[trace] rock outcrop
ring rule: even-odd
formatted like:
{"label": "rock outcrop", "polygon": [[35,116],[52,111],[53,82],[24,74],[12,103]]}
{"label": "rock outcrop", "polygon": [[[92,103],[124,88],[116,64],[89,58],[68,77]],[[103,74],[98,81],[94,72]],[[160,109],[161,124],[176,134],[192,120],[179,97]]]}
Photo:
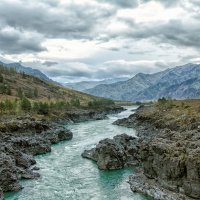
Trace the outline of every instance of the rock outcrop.
{"label": "rock outcrop", "polygon": [[99,168],[104,170],[108,169],[109,170],[120,169],[129,164],[136,164],[137,161],[138,163],[138,142],[137,138],[123,134],[122,135],[118,135],[116,136],[112,139],[105,139],[100,141],[95,148],[91,149],[92,150],[87,150],[83,152],[82,157],[90,159],[96,161]]}
{"label": "rock outcrop", "polygon": [[62,127],[57,124],[56,127],[51,126],[46,123],[39,121],[25,120],[24,123],[21,119],[18,123],[13,122],[12,124],[10,121],[7,127],[7,123],[4,123],[6,129],[4,132],[0,132],[0,199],[3,199],[3,192],[14,191],[18,191],[22,189],[22,188],[19,182],[20,179],[34,179],[40,177],[39,173],[34,171],[38,167],[33,167],[36,163],[33,157],[35,155],[43,154],[51,151],[51,145],[59,142],[65,140],[70,140],[73,136],[72,132]]}
{"label": "rock outcrop", "polygon": [[3,190],[2,190],[0,186],[0,200],[4,200]]}

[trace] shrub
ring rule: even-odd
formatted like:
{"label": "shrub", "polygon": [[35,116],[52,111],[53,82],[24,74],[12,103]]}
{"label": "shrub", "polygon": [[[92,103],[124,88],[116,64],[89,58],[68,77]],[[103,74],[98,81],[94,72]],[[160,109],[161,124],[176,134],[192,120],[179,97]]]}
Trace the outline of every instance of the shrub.
{"label": "shrub", "polygon": [[75,99],[75,100],[72,99],[70,103],[72,105],[70,106],[76,107],[80,107],[80,103],[79,99]]}
{"label": "shrub", "polygon": [[1,114],[4,110],[5,112],[5,103],[4,102],[0,102],[0,108]]}
{"label": "shrub", "polygon": [[38,113],[40,114],[47,115],[49,112],[49,107],[48,103],[45,102],[45,103],[40,102],[39,104]]}
{"label": "shrub", "polygon": [[158,103],[163,104],[165,104],[167,101],[168,100],[164,97],[158,99]]}
{"label": "shrub", "polygon": [[4,94],[11,95],[11,89],[10,85],[5,84],[1,84],[0,87],[0,94]]}

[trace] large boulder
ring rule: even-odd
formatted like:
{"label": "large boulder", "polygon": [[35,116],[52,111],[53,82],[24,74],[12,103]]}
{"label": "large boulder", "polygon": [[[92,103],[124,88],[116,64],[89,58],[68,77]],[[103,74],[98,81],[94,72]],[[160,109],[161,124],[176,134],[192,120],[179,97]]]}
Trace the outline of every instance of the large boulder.
{"label": "large boulder", "polygon": [[83,152],[82,157],[90,159],[96,161],[99,168],[105,170],[121,169],[122,168],[126,165],[131,163],[133,161],[137,160],[138,151],[137,140],[135,137],[129,136],[125,134],[120,135],[116,136],[112,139],[105,139],[100,141],[96,146],[97,147],[90,150],[87,150]]}
{"label": "large boulder", "polygon": [[33,155],[37,155],[46,153],[51,151],[51,144],[49,140],[41,138],[42,137],[29,138],[31,137],[24,137],[22,138],[14,138],[12,142],[13,146],[17,149],[19,149],[25,153]]}
{"label": "large boulder", "polygon": [[56,144],[61,141],[70,140],[73,138],[73,133],[69,130],[62,127],[60,128],[56,128],[58,129],[54,130],[46,132],[45,133],[44,137],[52,143],[52,144]]}

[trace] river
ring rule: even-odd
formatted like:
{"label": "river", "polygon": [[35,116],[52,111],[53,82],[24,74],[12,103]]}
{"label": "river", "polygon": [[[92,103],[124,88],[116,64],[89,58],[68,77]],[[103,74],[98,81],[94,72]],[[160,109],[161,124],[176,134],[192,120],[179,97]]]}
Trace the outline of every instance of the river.
{"label": "river", "polygon": [[73,124],[67,126],[74,134],[73,140],[62,142],[56,145],[52,146],[52,152],[41,156],[36,156],[37,165],[40,169],[41,178],[34,180],[27,180],[21,181],[24,188],[22,191],[15,193],[7,193],[5,199],[8,200],[127,200],[131,199],[136,200],[147,200],[147,198],[139,194],[132,193],[127,182],[129,175],[134,172],[134,168],[128,168],[120,170],[110,171],[102,171],[98,169],[96,164],[89,160],[81,158],[81,153],[86,149],[92,148],[100,140],[106,138],[111,138],[118,134],[126,133],[133,136],[135,135],[135,131],[132,129],[117,126],[112,124],[116,119],[127,117],[134,112],[130,111],[136,107],[127,107],[127,110],[118,114],[109,115],[107,120],[92,121]]}

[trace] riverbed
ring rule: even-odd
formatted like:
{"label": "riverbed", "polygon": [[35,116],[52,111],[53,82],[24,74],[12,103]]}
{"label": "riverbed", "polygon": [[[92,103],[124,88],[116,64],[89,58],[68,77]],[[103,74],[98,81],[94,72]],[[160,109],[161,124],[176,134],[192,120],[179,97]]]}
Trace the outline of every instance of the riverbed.
{"label": "riverbed", "polygon": [[127,110],[118,114],[108,115],[108,119],[96,121],[91,121],[66,125],[74,134],[73,140],[62,142],[52,147],[52,152],[47,154],[36,157],[37,165],[40,169],[41,178],[34,180],[21,181],[24,189],[17,193],[7,193],[5,197],[6,200],[127,200],[131,199],[136,200],[146,200],[149,199],[139,194],[136,194],[131,191],[127,182],[128,176],[134,172],[134,168],[128,168],[120,170],[110,171],[103,171],[99,170],[94,162],[82,158],[81,154],[85,149],[89,149],[99,142],[99,140],[106,138],[111,138],[116,135],[124,133],[135,136],[135,130],[123,127],[120,127],[112,124],[115,120],[126,117],[127,117],[134,112],[131,111],[137,107],[127,107]]}

